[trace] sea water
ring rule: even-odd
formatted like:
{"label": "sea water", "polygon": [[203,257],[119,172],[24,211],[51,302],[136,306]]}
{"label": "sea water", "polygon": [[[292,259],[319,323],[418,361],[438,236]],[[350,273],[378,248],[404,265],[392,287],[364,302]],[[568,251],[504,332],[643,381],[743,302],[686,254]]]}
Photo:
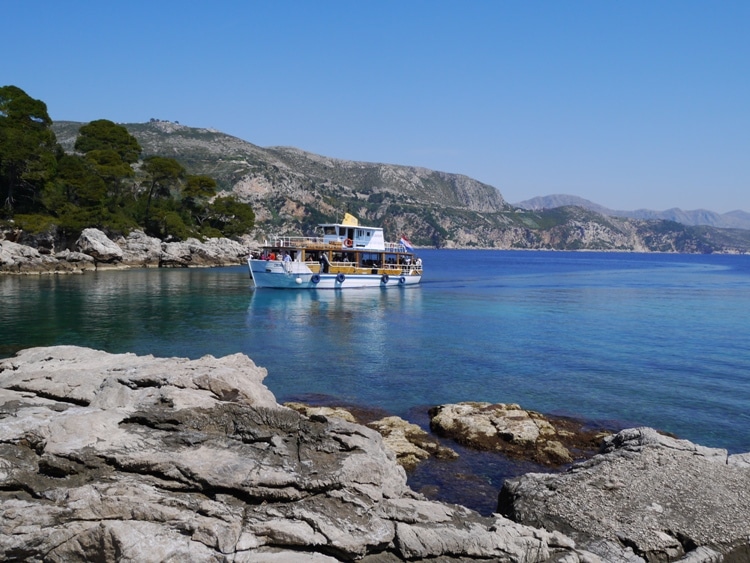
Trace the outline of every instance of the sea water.
{"label": "sea water", "polygon": [[[244,353],[269,371],[265,382],[280,402],[294,399],[365,407],[400,416],[426,426],[426,412],[431,406],[461,401],[515,402],[527,409],[582,418],[613,428],[648,425],[707,446],[725,448],[734,453],[750,450],[750,256],[454,250],[422,250],[426,273],[420,286],[408,288],[315,291],[253,290],[246,268],[133,270],[89,273],[79,276],[0,276],[0,358],[30,346],[74,344],[115,352],[192,357]],[[483,457],[487,481],[496,488],[498,479],[528,469],[524,466],[495,468]],[[438,475],[412,476],[427,489]]]}

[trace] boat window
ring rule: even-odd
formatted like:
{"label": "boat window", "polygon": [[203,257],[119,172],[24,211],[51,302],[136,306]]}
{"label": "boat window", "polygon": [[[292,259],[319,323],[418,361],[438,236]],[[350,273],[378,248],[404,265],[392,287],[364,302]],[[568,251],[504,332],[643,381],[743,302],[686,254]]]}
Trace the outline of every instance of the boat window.
{"label": "boat window", "polygon": [[336,228],[333,226],[326,226],[323,228],[324,234],[329,235],[335,235],[336,233]]}
{"label": "boat window", "polygon": [[361,264],[363,267],[379,266],[380,254],[376,253],[363,252],[360,256]]}

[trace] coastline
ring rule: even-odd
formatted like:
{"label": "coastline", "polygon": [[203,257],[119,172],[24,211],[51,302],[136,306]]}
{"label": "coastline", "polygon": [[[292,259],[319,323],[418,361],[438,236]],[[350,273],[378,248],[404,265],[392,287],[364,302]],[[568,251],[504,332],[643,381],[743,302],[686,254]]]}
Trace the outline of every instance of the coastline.
{"label": "coastline", "polygon": [[[241,242],[224,238],[207,239],[203,241],[192,238],[179,242],[165,242],[137,230],[113,240],[96,228],[87,228],[73,245],[73,249],[55,250],[51,241],[46,239],[33,246],[0,238],[0,275],[49,275],[82,274],[88,271],[113,271],[137,268],[196,268],[244,265],[252,250],[257,249],[257,243],[246,236]],[[554,248],[483,247],[471,246],[444,246],[439,250],[452,250],[566,252],[594,253],[603,252],[618,254],[638,253],[657,254],[681,254],[676,252],[613,248],[603,249],[586,248],[560,251]],[[713,253],[724,255],[746,255],[738,250],[726,250]],[[414,247],[418,250],[433,250],[433,248]]]}
{"label": "coastline", "polygon": [[133,231],[127,236],[111,240],[101,230],[90,228],[84,230],[73,246],[74,250],[55,251],[50,245],[34,247],[7,240],[0,240],[0,274],[27,275],[81,274],[89,271],[122,270],[137,268],[157,268],[218,267],[244,264],[250,253],[250,244],[223,238],[208,239],[204,241],[192,238],[179,242],[164,242],[139,231]]}
{"label": "coastline", "polygon": [[[171,557],[203,560],[229,556],[244,560],[313,561],[462,561],[566,562],[716,561],[747,556],[750,530],[750,454],[735,454],[666,436],[648,428],[629,428],[604,439],[597,454],[562,473],[529,473],[498,486],[498,512],[486,517],[460,506],[431,501],[407,487],[405,472],[382,436],[370,428],[321,412],[303,414],[279,404],[263,382],[268,372],[242,354],[193,360],[107,353],[73,345],[26,349],[0,363],[0,394],[3,406],[0,510],[7,525],[0,531],[0,553],[10,559],[59,558],[160,561]],[[157,543],[144,548],[144,537],[159,538]]]}

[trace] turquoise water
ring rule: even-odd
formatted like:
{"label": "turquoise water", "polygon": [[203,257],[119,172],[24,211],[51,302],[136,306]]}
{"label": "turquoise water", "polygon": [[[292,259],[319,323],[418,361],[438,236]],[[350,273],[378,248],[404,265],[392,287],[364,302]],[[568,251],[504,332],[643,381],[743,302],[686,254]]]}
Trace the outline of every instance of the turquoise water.
{"label": "turquoise water", "polygon": [[422,250],[427,272],[422,287],[381,290],[294,292],[267,290],[253,291],[245,268],[170,270],[137,270],[54,277],[0,277],[0,357],[7,357],[24,347],[73,343],[114,352],[194,357],[243,352],[269,371],[266,383],[280,401],[303,397],[374,407],[412,419],[427,407],[441,403],[471,400],[520,403],[524,408],[626,425],[649,425],[708,446],[728,448],[731,452],[750,452],[750,256],[705,256],[590,253]]}

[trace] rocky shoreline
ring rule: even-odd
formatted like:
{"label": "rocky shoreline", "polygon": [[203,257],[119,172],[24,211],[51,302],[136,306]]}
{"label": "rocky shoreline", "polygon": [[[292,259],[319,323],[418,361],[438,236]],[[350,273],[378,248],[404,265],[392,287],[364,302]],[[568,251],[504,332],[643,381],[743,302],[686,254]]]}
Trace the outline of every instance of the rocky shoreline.
{"label": "rocky shoreline", "polygon": [[43,237],[28,241],[22,238],[15,241],[6,233],[0,243],[0,274],[53,274],[82,273],[88,271],[135,268],[178,267],[211,267],[243,264],[250,253],[248,245],[227,238],[215,238],[202,241],[192,238],[179,242],[165,242],[136,230],[125,236],[112,240],[102,231],[92,228],[86,228],[70,249],[56,250],[54,238]]}
{"label": "rocky shoreline", "polygon": [[[533,473],[507,481],[499,492],[498,512],[485,517],[464,507],[429,500],[409,488],[404,468],[426,454],[398,454],[402,445],[416,441],[427,455],[452,455],[430,445],[432,438],[391,417],[365,425],[350,422],[344,412],[279,405],[262,382],[267,373],[242,354],[193,360],[109,353],[71,346],[26,349],[0,363],[0,559],[12,561],[117,561],[376,562],[414,561],[444,563],[478,561],[523,562],[689,562],[748,561],[750,551],[750,454],[736,455],[658,434],[649,428],[628,429],[604,438],[596,455],[559,473]],[[562,453],[553,443],[569,430],[550,429],[537,413],[523,414],[517,405],[436,406],[435,414],[454,412],[452,428],[483,412],[483,444],[494,434],[503,442],[529,444],[546,435],[540,451]]]}

